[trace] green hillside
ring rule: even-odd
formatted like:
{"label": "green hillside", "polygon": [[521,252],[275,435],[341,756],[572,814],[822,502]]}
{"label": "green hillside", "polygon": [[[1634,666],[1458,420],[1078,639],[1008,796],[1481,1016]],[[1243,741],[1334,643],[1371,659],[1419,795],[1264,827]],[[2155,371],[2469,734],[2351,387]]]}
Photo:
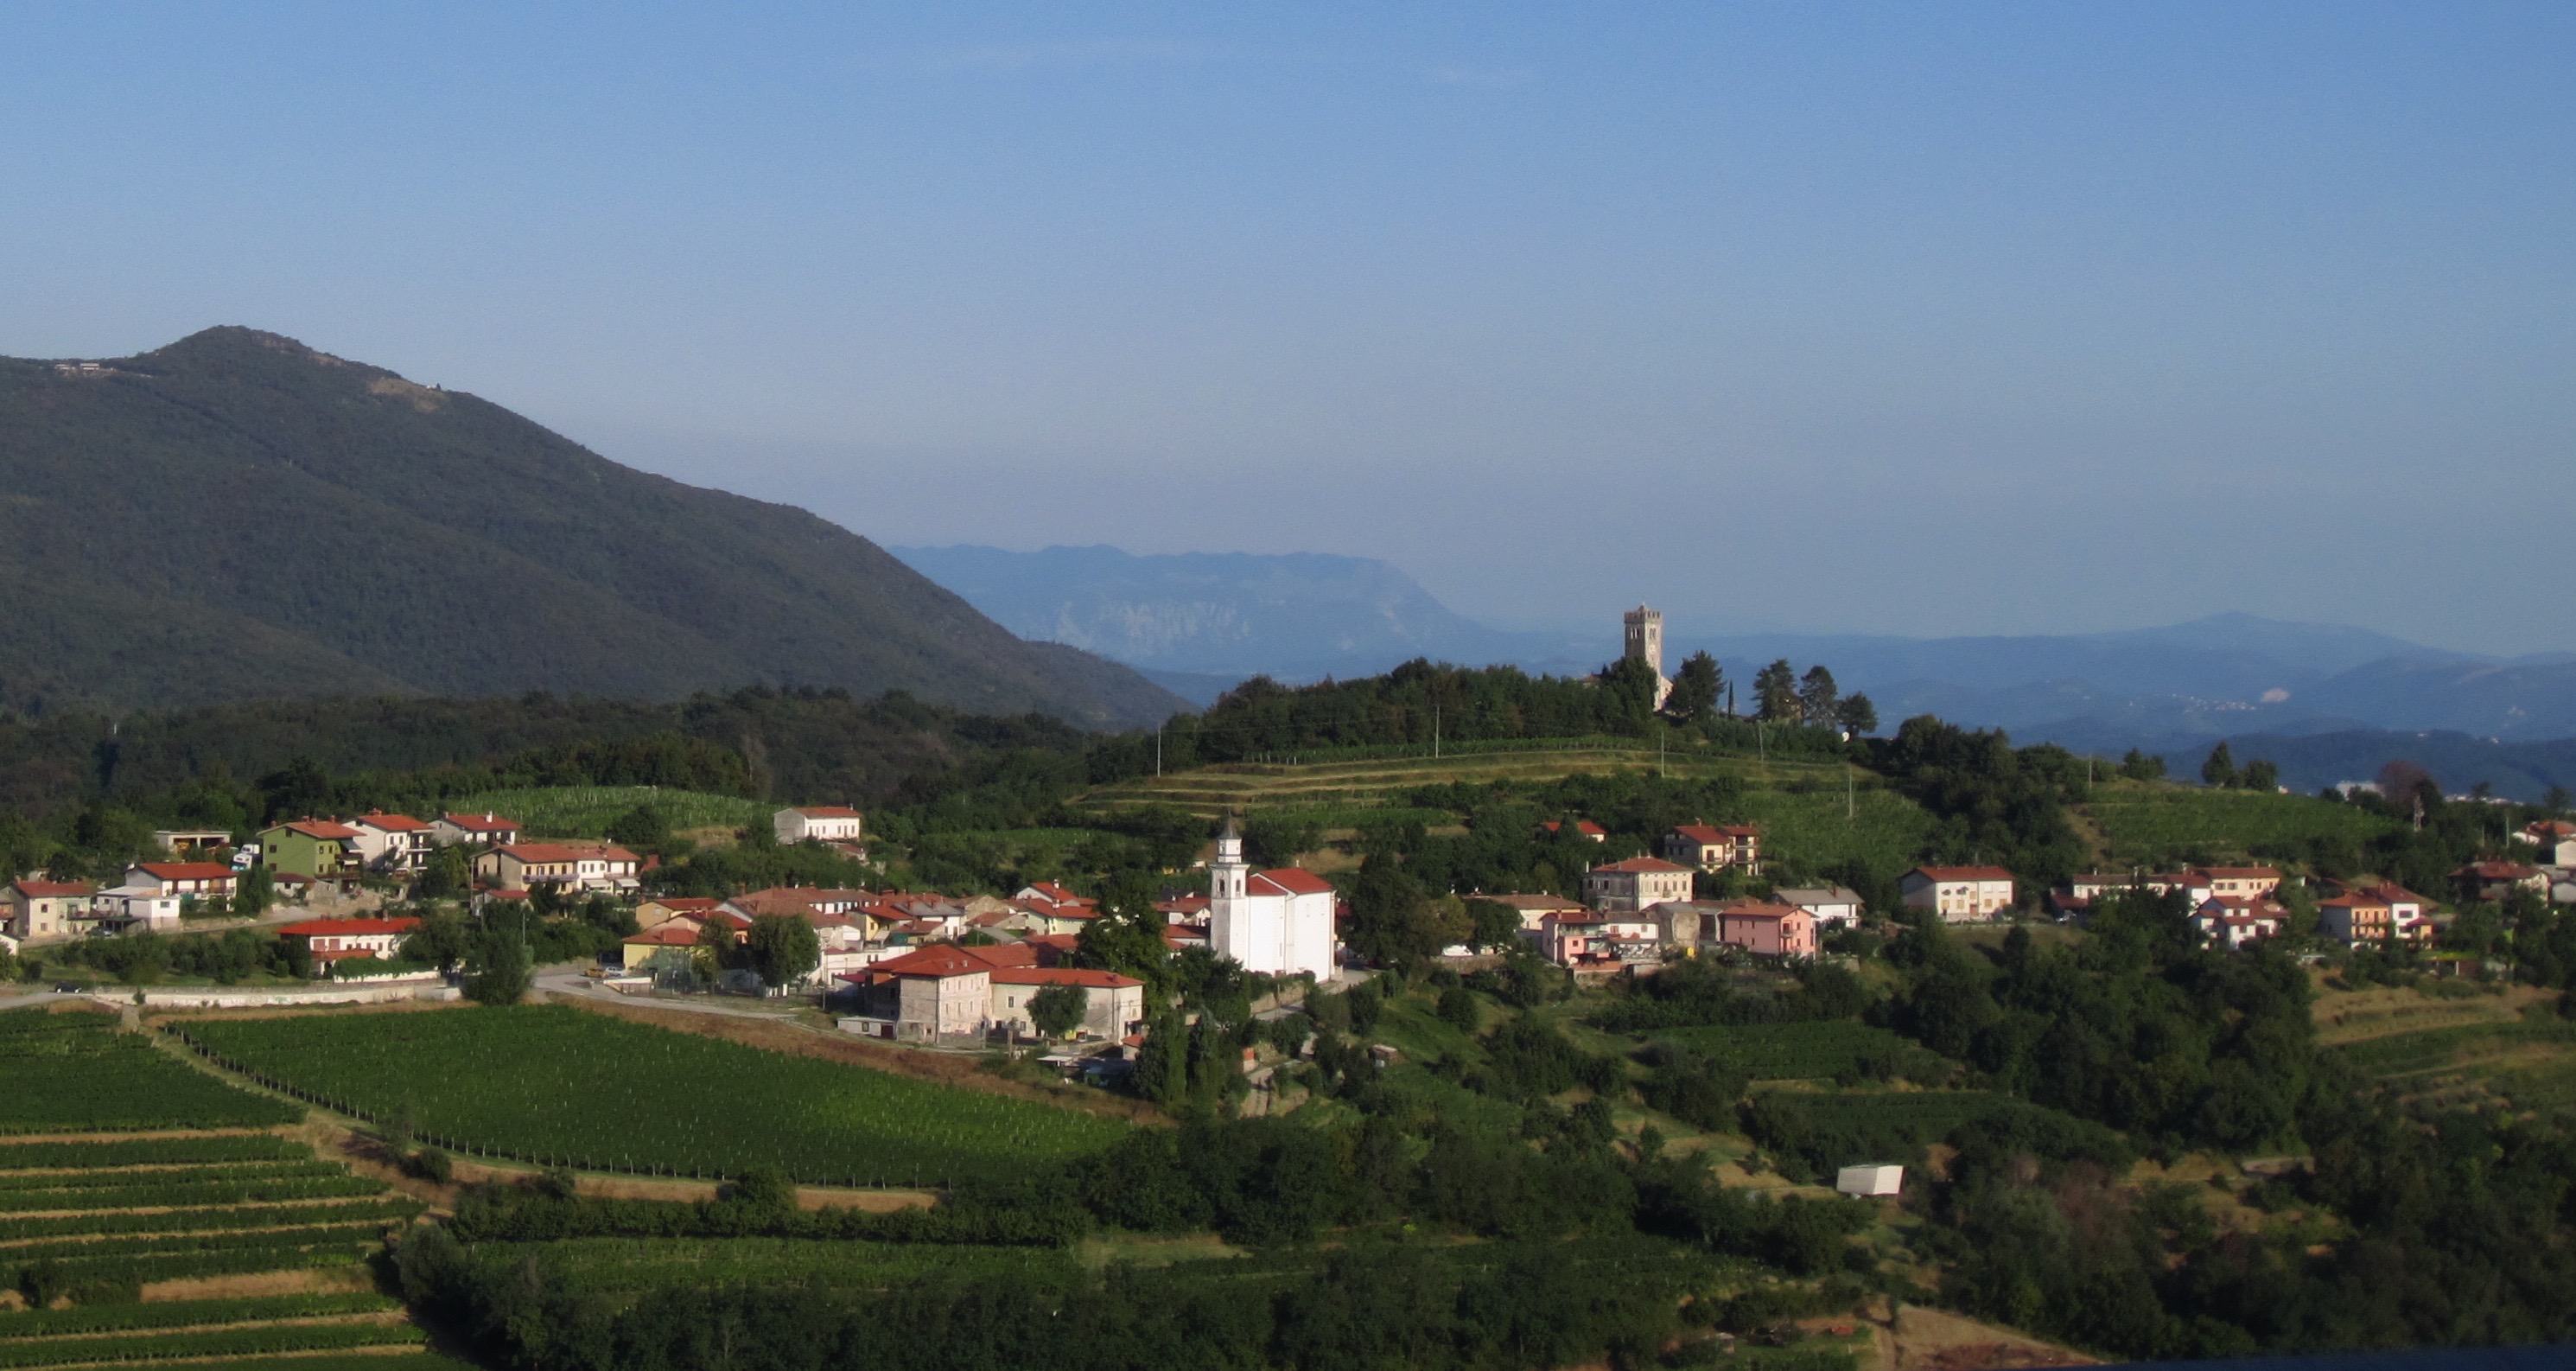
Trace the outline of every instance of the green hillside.
{"label": "green hillside", "polygon": [[2104,840],[2106,862],[2115,869],[2175,862],[2291,858],[2306,853],[2309,843],[2321,839],[2343,846],[2359,845],[2397,830],[2397,821],[2369,810],[2308,796],[2113,780],[2097,786],[2078,812],[2098,826]]}
{"label": "green hillside", "polygon": [[803,511],[685,485],[620,466],[497,406],[243,328],[218,328],[95,370],[0,358],[0,705],[32,712],[83,702],[127,709],[272,695],[566,692],[661,699],[749,683],[831,685],[869,694],[892,688],[995,714],[1039,710],[1091,725],[1155,722],[1183,704],[1126,668],[1063,647],[1022,642],[865,540]]}

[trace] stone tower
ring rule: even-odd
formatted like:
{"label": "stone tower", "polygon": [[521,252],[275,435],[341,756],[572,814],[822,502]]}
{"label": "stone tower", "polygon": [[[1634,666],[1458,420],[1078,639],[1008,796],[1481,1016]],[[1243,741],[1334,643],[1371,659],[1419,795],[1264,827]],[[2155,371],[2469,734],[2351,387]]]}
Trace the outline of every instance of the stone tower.
{"label": "stone tower", "polygon": [[1211,901],[1238,900],[1246,897],[1249,869],[1243,857],[1242,844],[1233,811],[1228,809],[1224,826],[1217,840],[1215,859],[1209,866]]}
{"label": "stone tower", "polygon": [[1673,686],[1663,669],[1663,614],[1641,604],[1624,615],[1624,658],[1646,662],[1657,680],[1654,707],[1661,710]]}

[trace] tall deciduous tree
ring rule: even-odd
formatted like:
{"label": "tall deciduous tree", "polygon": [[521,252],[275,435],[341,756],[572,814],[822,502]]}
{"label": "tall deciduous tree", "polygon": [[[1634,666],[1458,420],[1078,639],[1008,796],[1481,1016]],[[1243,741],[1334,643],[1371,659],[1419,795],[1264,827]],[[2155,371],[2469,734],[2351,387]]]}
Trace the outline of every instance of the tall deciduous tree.
{"label": "tall deciduous tree", "polygon": [[770,987],[785,987],[802,979],[820,964],[820,942],[813,926],[803,919],[789,915],[765,915],[755,919],[746,942],[748,966]]}
{"label": "tall deciduous tree", "polygon": [[1837,721],[1840,698],[1838,686],[1830,670],[1821,663],[1810,668],[1800,682],[1798,693],[1801,718],[1810,723],[1827,724]]}
{"label": "tall deciduous tree", "polygon": [[464,987],[467,995],[479,1003],[490,1005],[513,1005],[524,997],[532,980],[532,968],[525,938],[524,915],[514,910],[487,915],[469,964],[471,968]]}
{"label": "tall deciduous tree", "polygon": [[1788,659],[1782,658],[1761,669],[1754,679],[1757,701],[1758,717],[1767,722],[1781,723],[1798,721],[1799,699],[1796,675]]}
{"label": "tall deciduous tree", "polygon": [[1048,985],[1032,996],[1027,1007],[1032,1025],[1041,1036],[1060,1039],[1080,1027],[1087,1012],[1088,990],[1079,985]]}
{"label": "tall deciduous tree", "polygon": [[2205,783],[2213,787],[2230,787],[2236,785],[2239,778],[2228,743],[2222,741],[2215,746],[2201,768],[2201,776]]}
{"label": "tall deciduous tree", "polygon": [[1875,732],[1880,725],[1873,703],[1865,693],[1855,693],[1841,699],[1835,710],[1835,721],[1847,732],[1855,737],[1867,736]]}
{"label": "tall deciduous tree", "polygon": [[1674,677],[1673,688],[1665,704],[1664,713],[1676,722],[1692,724],[1715,716],[1724,681],[1720,664],[1709,653],[1702,651],[1693,654],[1682,662]]}
{"label": "tall deciduous tree", "polygon": [[2243,770],[2239,782],[2245,789],[2267,792],[2276,791],[2280,785],[2277,765],[2268,759],[2257,759],[2248,763]]}

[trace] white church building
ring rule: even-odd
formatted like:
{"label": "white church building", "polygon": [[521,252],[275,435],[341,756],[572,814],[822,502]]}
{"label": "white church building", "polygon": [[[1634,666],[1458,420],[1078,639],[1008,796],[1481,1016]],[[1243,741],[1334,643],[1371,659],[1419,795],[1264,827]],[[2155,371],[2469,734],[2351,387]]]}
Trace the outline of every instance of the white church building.
{"label": "white church building", "polygon": [[1252,971],[1273,975],[1311,974],[1319,980],[1330,978],[1335,968],[1335,894],[1330,884],[1313,873],[1295,867],[1253,872],[1243,860],[1242,841],[1230,814],[1210,866],[1210,943],[1213,950]]}

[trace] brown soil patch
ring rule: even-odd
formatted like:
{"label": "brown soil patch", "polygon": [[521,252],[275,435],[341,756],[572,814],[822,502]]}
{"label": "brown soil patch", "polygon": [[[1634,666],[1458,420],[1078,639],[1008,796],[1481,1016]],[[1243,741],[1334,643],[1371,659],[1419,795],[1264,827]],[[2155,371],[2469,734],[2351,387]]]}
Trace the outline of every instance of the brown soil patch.
{"label": "brown soil patch", "polygon": [[1163,1117],[1150,1104],[1122,1099],[1096,1091],[1062,1092],[1001,1078],[980,1070],[980,1057],[886,1046],[849,1035],[806,1028],[786,1022],[654,1008],[643,1004],[610,1002],[585,996],[543,996],[548,1001],[666,1029],[722,1039],[775,1052],[841,1062],[947,1085],[1071,1108],[1141,1124],[1161,1122]]}
{"label": "brown soil patch", "polygon": [[1982,1323],[1955,1314],[1909,1305],[1897,1310],[1893,1331],[1894,1371],[2005,1371],[2016,1368],[2100,1365],[2100,1359],[2045,1343],[2003,1327]]}
{"label": "brown soil patch", "polygon": [[[348,1325],[397,1325],[409,1322],[406,1311],[398,1309],[306,1316],[151,1328],[152,1335],[197,1333],[247,1327],[341,1326]],[[49,1334],[46,1342],[76,1342],[84,1340],[107,1340],[134,1336],[136,1330],[118,1329],[92,1332]]]}
{"label": "brown soil patch", "polygon": [[375,1289],[375,1281],[367,1267],[353,1266],[338,1268],[317,1268],[196,1278],[149,1283],[142,1287],[141,1299],[146,1302],[228,1299],[308,1293],[356,1293]]}
{"label": "brown soil patch", "polygon": [[36,1133],[0,1135],[0,1144],[77,1142],[82,1143],[108,1143],[137,1140],[225,1136],[286,1135],[293,1126],[267,1129],[236,1128],[148,1130],[82,1133]]}

